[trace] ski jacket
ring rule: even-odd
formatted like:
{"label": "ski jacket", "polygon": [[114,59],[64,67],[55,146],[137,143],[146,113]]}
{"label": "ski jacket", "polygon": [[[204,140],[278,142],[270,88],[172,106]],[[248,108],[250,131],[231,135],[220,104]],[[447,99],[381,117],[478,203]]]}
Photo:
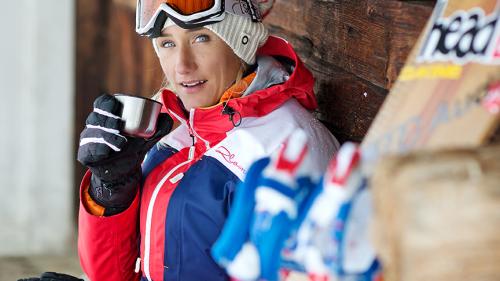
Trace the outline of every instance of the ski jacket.
{"label": "ski jacket", "polygon": [[[323,172],[334,153],[338,148],[338,143],[323,125],[308,112],[317,106],[313,90],[314,79],[287,42],[277,37],[270,37],[264,46],[259,49],[258,55],[272,57],[282,61],[288,61],[291,67],[282,83],[270,86],[273,79],[256,79],[248,89],[252,92],[208,108],[198,108],[186,113],[175,94],[165,89],[162,94],[163,109],[181,124],[149,152],[143,164],[144,182],[131,206],[122,213],[108,217],[100,217],[90,214],[82,202],[80,206],[78,249],[83,270],[92,281],[152,280],[156,281],[227,280],[227,275],[211,258],[210,249],[221,231],[230,209],[233,194],[252,162],[275,152],[290,134],[297,128],[303,129],[309,137],[310,155],[317,170]],[[90,174],[86,173],[81,185],[81,193],[89,184]],[[267,87],[254,90],[259,82]],[[259,64],[256,75],[270,75],[259,71]]]}

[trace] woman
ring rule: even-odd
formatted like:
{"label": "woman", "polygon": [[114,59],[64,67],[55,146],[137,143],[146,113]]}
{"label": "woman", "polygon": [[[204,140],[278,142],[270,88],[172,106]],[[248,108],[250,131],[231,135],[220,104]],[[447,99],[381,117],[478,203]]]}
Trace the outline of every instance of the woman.
{"label": "woman", "polygon": [[116,116],[120,106],[112,96],[102,96],[96,100],[81,137],[78,158],[89,170],[81,184],[81,202],[79,218],[79,251],[82,267],[91,280],[137,280],[141,275],[143,280],[226,280],[228,275],[210,258],[210,250],[221,230],[230,209],[232,196],[238,183],[242,181],[249,166],[255,159],[272,155],[295,129],[302,128],[308,134],[312,159],[318,170],[324,171],[330,158],[338,147],[337,140],[308,112],[317,107],[313,91],[313,78],[286,41],[270,36],[261,21],[261,13],[255,0],[211,0],[157,1],[138,1],[137,14],[137,32],[151,37],[168,85],[157,95],[163,104],[163,111],[174,120],[173,131],[171,119],[165,114],[159,117],[156,134],[149,140],[122,136],[119,130],[120,122]]}

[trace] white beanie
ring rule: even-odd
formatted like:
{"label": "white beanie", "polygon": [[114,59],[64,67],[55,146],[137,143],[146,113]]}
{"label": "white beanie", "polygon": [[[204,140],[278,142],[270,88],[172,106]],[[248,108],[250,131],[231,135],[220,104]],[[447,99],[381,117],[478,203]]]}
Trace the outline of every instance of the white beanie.
{"label": "white beanie", "polygon": [[251,65],[255,63],[257,49],[265,43],[269,35],[268,30],[262,22],[254,22],[249,18],[232,14],[226,12],[224,20],[223,21],[204,26],[219,36],[233,50],[235,54],[248,64]]}
{"label": "white beanie", "polygon": [[[262,22],[254,22],[249,18],[232,14],[232,13],[225,12],[225,17],[222,21],[203,26],[213,32],[221,38],[233,51],[236,55],[248,64],[251,65],[255,63],[257,49],[265,43],[269,35],[268,30]],[[176,24],[168,18],[163,27],[165,28]],[[158,53],[158,48],[156,44],[156,39],[153,39],[153,44],[156,52]]]}

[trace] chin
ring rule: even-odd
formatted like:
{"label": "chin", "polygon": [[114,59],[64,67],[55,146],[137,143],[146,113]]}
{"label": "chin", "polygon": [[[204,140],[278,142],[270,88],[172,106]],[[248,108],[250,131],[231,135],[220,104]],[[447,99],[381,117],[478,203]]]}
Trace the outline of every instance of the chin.
{"label": "chin", "polygon": [[201,107],[205,107],[201,104],[187,104],[186,106],[185,104],[185,108],[187,111],[191,111],[189,110],[199,108]]}

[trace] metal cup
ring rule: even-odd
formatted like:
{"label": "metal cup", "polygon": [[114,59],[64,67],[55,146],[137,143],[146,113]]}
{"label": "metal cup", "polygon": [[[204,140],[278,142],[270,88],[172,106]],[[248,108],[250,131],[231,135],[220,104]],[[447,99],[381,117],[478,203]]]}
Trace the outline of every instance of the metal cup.
{"label": "metal cup", "polygon": [[122,131],[124,134],[134,137],[149,138],[153,136],[155,132],[157,119],[161,109],[162,104],[154,100],[142,97],[122,94],[115,94],[114,96],[123,106],[120,117],[124,122],[124,127]]}

